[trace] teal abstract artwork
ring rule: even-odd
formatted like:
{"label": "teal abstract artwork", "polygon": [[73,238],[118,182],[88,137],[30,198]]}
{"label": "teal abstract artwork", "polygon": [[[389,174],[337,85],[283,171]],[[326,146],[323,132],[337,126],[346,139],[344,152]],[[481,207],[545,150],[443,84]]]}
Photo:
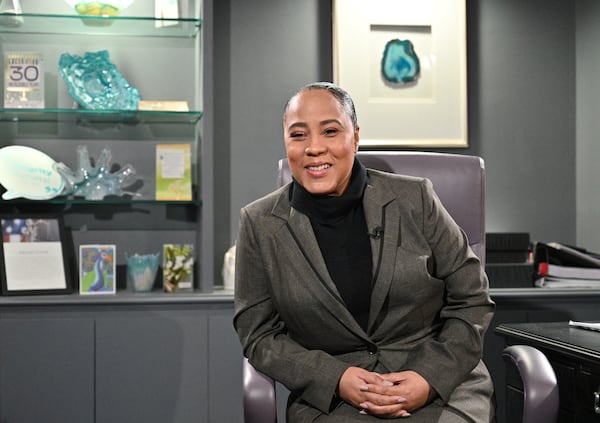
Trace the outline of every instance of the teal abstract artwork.
{"label": "teal abstract artwork", "polygon": [[384,80],[391,83],[404,84],[413,82],[417,80],[420,74],[420,64],[419,59],[414,50],[414,46],[410,40],[393,39],[388,41],[385,47],[381,63],[381,70]]}

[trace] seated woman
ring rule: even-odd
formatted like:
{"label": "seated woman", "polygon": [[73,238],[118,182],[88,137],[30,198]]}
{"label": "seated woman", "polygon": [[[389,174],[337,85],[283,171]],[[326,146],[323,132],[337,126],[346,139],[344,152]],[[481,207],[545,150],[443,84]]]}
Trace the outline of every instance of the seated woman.
{"label": "seated woman", "polygon": [[470,249],[466,236],[440,203],[429,180],[366,169],[355,157],[359,144],[359,128],[353,103],[346,91],[330,83],[313,83],[302,88],[286,103],[283,120],[285,147],[294,181],[243,208],[236,250],[235,300],[234,323],[246,356],[256,369],[284,384],[291,391],[287,411],[287,422],[363,422],[410,417],[412,422],[494,422],[493,388],[489,373],[481,360],[483,337],[495,309],[488,292],[488,281],[478,258]]}

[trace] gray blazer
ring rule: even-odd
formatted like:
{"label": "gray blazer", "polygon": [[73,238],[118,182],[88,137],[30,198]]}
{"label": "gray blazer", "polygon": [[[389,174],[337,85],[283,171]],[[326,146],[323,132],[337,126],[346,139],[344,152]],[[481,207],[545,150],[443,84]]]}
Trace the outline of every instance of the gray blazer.
{"label": "gray blazer", "polygon": [[469,247],[466,237],[441,204],[428,179],[390,174],[368,169],[369,180],[363,199],[367,226],[372,233],[373,287],[368,328],[366,333],[349,313],[328,273],[308,217],[292,208],[289,201],[289,184],[243,208],[236,250],[235,301],[234,325],[242,343],[244,354],[257,369],[285,385],[291,392],[287,414],[302,413],[314,417],[332,412],[336,403],[332,400],[340,377],[348,366],[357,366],[381,372],[414,370],[426,379],[438,393],[443,403],[462,412],[478,423],[490,420],[493,387],[487,370],[481,361],[483,337],[494,311],[494,305],[489,296],[487,279],[479,261]]}

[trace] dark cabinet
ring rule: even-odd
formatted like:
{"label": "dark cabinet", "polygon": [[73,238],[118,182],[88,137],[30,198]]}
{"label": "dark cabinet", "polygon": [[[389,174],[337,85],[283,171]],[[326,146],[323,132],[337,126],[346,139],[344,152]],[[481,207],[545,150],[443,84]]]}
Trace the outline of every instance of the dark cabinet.
{"label": "dark cabinet", "polygon": [[26,318],[0,319],[0,421],[8,423],[15,422],[29,423],[42,422],[52,423],[77,422],[94,422],[94,378],[95,374],[94,331],[94,321],[87,318],[68,317],[52,318],[30,316]]}
{"label": "dark cabinet", "polygon": [[9,298],[0,301],[0,422],[36,423],[43,422],[112,423],[116,422],[183,423],[242,422],[241,348],[232,325],[233,307],[231,298],[210,294],[174,294],[166,301],[161,294],[133,295],[122,294],[108,299],[81,299],[73,296],[55,297]]}
{"label": "dark cabinet", "polygon": [[186,422],[209,421],[205,417],[208,385],[207,370],[208,357],[207,350],[208,335],[206,324],[206,317],[193,312],[180,312],[172,309],[169,313],[129,311],[123,315],[96,319],[96,422],[136,421],[147,422]]}

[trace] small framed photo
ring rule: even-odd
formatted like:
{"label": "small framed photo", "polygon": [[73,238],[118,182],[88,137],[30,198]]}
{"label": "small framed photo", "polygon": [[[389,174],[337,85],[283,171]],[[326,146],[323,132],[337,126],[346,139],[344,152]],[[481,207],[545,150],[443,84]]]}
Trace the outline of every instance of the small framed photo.
{"label": "small framed photo", "polygon": [[80,294],[85,295],[112,294],[116,294],[116,245],[80,245],[79,252],[79,270]]}
{"label": "small framed photo", "polygon": [[193,291],[194,269],[194,253],[193,244],[163,244],[163,290],[170,293],[175,292],[186,292]]}
{"label": "small framed photo", "polygon": [[59,217],[38,216],[0,217],[2,232],[2,246],[0,250],[1,266],[0,274],[2,295],[52,294],[71,293],[71,287],[68,275],[68,267],[63,243],[64,237],[62,221]]}

